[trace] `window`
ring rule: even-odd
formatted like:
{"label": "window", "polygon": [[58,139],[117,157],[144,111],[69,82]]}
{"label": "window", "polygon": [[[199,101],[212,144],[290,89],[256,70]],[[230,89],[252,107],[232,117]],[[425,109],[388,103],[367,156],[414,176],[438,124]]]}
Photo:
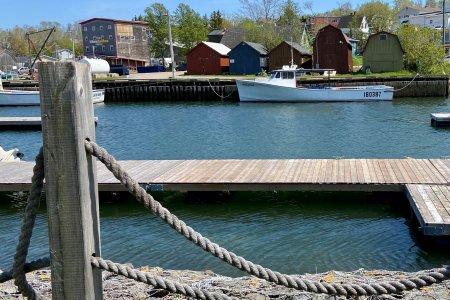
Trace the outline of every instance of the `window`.
{"label": "window", "polygon": [[83,26],[83,31],[87,31],[87,26],[85,26],[84,28]]}
{"label": "window", "polygon": [[385,34],[381,34],[380,36],[380,40],[383,41],[387,40],[387,35]]}
{"label": "window", "polygon": [[112,45],[110,45],[110,51],[113,51],[114,50],[114,46]]}
{"label": "window", "polygon": [[106,46],[102,45],[102,51],[104,52],[106,48],[104,47]]}
{"label": "window", "polygon": [[110,25],[108,25],[107,29],[112,29],[112,26]]}
{"label": "window", "polygon": [[120,36],[120,41],[121,41],[125,40],[125,36]]}
{"label": "window", "polygon": [[103,30],[103,26],[99,26],[99,30],[102,31]]}
{"label": "window", "polygon": [[111,35],[109,35],[109,39],[112,40],[113,38],[113,36]]}
{"label": "window", "polygon": [[130,39],[131,40],[135,40],[135,36],[131,36]]}
{"label": "window", "polygon": [[84,39],[86,41],[88,41],[88,37],[86,35]]}
{"label": "window", "polygon": [[433,24],[433,20],[430,20],[429,23],[432,24]]}
{"label": "window", "polygon": [[92,31],[95,31],[95,26],[92,26]]}
{"label": "window", "polygon": [[101,35],[101,40],[104,40],[104,35]]}
{"label": "window", "polygon": [[89,46],[86,46],[86,52],[89,52]]}

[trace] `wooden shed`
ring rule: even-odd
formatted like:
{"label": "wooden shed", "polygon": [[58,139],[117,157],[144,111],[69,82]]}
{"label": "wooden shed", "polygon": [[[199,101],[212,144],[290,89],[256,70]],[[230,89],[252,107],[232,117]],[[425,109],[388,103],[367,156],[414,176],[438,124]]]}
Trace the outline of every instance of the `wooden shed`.
{"label": "wooden shed", "polygon": [[299,67],[307,68],[311,68],[311,60],[312,56],[310,52],[302,47],[297,43],[293,42],[283,41],[269,52],[268,56],[269,60],[269,71],[280,69],[285,65],[290,65],[293,57],[293,63]]}
{"label": "wooden shed", "polygon": [[203,75],[221,74],[229,71],[229,59],[228,54],[231,49],[220,43],[206,42],[203,41],[196,46],[187,53],[187,70],[188,74],[205,74]]}
{"label": "wooden shed", "polygon": [[403,69],[403,56],[405,52],[402,47],[399,39],[397,35],[387,32],[380,32],[369,36],[369,37],[362,53],[363,55],[363,71],[370,69],[371,72],[391,72],[398,71]]}
{"label": "wooden shed", "polygon": [[256,74],[261,72],[261,69],[267,69],[268,63],[267,54],[268,56],[268,51],[263,45],[256,43],[242,41],[229,52],[230,64],[230,74],[244,75],[247,74]]}
{"label": "wooden shed", "polygon": [[332,25],[327,25],[318,31],[314,41],[313,50],[314,63],[316,68],[329,69],[335,69],[337,73],[345,74],[353,71],[352,52],[352,46],[347,36],[338,28]]}
{"label": "wooden shed", "polygon": [[13,66],[17,66],[17,62],[16,59],[13,54],[9,51],[5,49],[0,49],[0,70],[7,72],[11,70]]}

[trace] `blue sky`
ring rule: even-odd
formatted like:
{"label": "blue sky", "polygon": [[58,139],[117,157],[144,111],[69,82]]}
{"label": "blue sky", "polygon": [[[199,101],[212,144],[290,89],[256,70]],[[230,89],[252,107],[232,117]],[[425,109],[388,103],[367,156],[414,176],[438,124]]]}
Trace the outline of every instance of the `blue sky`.
{"label": "blue sky", "polygon": [[[144,14],[145,8],[156,2],[163,3],[172,13],[180,3],[185,3],[201,14],[205,14],[210,15],[211,12],[218,9],[225,12],[228,16],[240,11],[240,0],[189,0],[181,1],[177,0],[163,1],[135,0],[74,0],[70,1],[52,0],[0,0],[0,7],[6,8],[7,12],[1,14],[0,28],[7,29],[17,26],[30,25],[30,26],[37,25],[42,21],[54,21],[66,25],[77,21],[81,21],[96,17],[112,18],[130,20],[134,15]],[[315,0],[313,6],[313,12],[321,12],[335,8],[338,2],[343,3],[347,0],[327,1],[319,1]],[[354,7],[367,1],[364,0],[350,0]],[[301,4],[306,0],[297,0],[297,3]]]}

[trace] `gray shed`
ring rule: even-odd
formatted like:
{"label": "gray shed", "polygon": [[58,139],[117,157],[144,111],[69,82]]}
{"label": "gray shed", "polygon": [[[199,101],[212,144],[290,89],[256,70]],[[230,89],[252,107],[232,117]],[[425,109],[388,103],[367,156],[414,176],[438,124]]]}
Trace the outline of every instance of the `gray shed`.
{"label": "gray shed", "polygon": [[362,53],[363,57],[363,71],[370,69],[371,72],[379,73],[380,72],[393,72],[403,70],[403,56],[405,52],[402,47],[399,39],[397,35],[383,31],[370,36]]}
{"label": "gray shed", "polygon": [[17,64],[17,62],[13,54],[9,51],[5,49],[0,49],[0,70],[4,71],[5,72],[10,71],[12,68],[12,66],[16,66]]}

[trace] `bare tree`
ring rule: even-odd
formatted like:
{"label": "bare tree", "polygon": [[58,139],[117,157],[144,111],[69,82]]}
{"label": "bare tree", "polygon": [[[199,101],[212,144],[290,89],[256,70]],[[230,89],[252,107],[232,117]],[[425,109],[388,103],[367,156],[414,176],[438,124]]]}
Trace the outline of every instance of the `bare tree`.
{"label": "bare tree", "polygon": [[307,0],[309,1],[305,1],[303,4],[303,8],[306,10],[309,10],[311,13],[311,15],[314,15],[313,8],[313,1]]}
{"label": "bare tree", "polygon": [[281,0],[239,0],[242,7],[241,7],[243,15],[248,16],[250,19],[260,21],[271,21],[275,20],[278,16],[278,9],[280,5]]}

